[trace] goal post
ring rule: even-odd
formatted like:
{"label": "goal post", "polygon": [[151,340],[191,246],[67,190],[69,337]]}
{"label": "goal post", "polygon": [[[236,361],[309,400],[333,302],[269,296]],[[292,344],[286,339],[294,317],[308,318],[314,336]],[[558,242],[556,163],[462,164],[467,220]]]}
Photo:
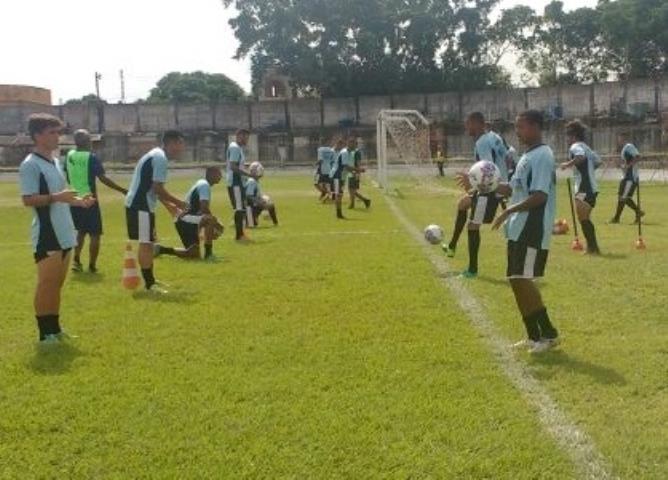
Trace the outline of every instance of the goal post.
{"label": "goal post", "polygon": [[379,186],[385,190],[389,190],[391,181],[389,171],[392,165],[407,169],[410,173],[414,173],[414,169],[431,164],[430,141],[430,123],[418,110],[380,110],[377,119],[377,179]]}

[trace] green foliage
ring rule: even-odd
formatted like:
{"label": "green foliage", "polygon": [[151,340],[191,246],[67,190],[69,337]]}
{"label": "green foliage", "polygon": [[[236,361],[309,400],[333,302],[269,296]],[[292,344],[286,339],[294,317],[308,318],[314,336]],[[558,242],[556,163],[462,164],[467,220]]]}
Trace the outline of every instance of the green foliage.
{"label": "green foliage", "polygon": [[97,103],[99,100],[97,96],[97,95],[91,93],[91,94],[84,95],[83,97],[76,99],[71,99],[66,101],[64,105],[77,105],[93,103]]}
{"label": "green foliage", "polygon": [[251,57],[255,86],[270,65],[288,74],[297,90],[317,92],[326,96],[346,96],[454,89],[469,89],[508,85],[508,77],[499,65],[499,58],[491,58],[487,53],[491,46],[490,39],[506,42],[515,32],[507,28],[496,28],[488,19],[498,0],[477,0],[471,4],[450,0],[369,0],[362,2],[355,0],[306,0],[296,1],[274,0],[223,0],[224,6],[235,6],[239,13],[230,22],[240,43],[236,57]]}
{"label": "green foliage", "polygon": [[147,102],[152,103],[179,103],[184,104],[207,103],[217,103],[223,101],[237,101],[245,96],[243,89],[234,81],[222,74],[212,74],[198,71],[190,73],[173,72],[164,76],[150,92]]}

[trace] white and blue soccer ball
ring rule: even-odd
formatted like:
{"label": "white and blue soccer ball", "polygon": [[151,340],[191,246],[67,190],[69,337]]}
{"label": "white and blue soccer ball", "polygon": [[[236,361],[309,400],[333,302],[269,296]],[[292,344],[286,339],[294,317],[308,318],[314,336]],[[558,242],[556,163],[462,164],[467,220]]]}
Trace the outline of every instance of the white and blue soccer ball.
{"label": "white and blue soccer ball", "polygon": [[481,194],[487,194],[496,191],[499,185],[501,178],[501,173],[497,166],[492,162],[484,160],[474,164],[469,171],[468,175],[471,186]]}
{"label": "white and blue soccer ball", "polygon": [[259,162],[256,161],[251,163],[249,168],[249,172],[256,177],[261,178],[264,174],[264,169],[263,165]]}
{"label": "white and blue soccer ball", "polygon": [[443,241],[444,237],[444,231],[439,225],[431,224],[426,227],[424,231],[424,236],[426,241],[433,245],[439,244]]}

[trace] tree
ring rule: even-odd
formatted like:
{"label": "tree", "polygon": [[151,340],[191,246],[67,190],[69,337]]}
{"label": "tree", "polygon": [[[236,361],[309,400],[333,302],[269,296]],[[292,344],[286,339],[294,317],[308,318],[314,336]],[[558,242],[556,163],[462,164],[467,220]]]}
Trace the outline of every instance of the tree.
{"label": "tree", "polygon": [[[97,103],[98,101],[98,97],[94,94],[90,94],[84,95],[84,96],[78,99],[70,99],[65,102],[65,105],[79,105],[84,104]],[[104,100],[101,101],[104,102]]]}
{"label": "tree", "polygon": [[172,72],[164,76],[150,92],[147,102],[152,103],[180,103],[184,104],[207,103],[217,103],[224,100],[236,101],[244,97],[245,93],[238,84],[223,74],[211,74],[198,71],[191,73]]}
{"label": "tree", "polygon": [[[491,87],[508,84],[508,77],[497,61],[486,54],[494,25],[488,18],[499,0],[475,0],[468,2],[452,0],[221,0],[226,7],[235,6],[239,14],[229,22],[240,44],[235,58],[250,57],[253,68],[253,82],[256,87],[267,68],[274,67],[290,76],[296,90],[306,92],[313,91],[326,96],[345,96]],[[497,28],[494,38],[504,40],[516,33]]]}

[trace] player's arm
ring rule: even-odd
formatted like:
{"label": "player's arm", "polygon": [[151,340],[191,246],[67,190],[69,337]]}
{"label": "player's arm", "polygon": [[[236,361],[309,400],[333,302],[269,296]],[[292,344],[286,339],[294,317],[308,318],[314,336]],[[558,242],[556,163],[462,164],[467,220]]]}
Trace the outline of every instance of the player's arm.
{"label": "player's arm", "polygon": [[78,197],[74,190],[66,189],[60,192],[49,194],[40,194],[39,172],[29,165],[21,165],[19,172],[20,186],[23,206],[32,208],[48,206],[54,203],[65,203],[73,206],[87,208],[91,206],[95,203],[95,199],[90,196],[84,198]]}
{"label": "player's arm", "polygon": [[106,175],[102,174],[103,175],[97,176],[101,183],[102,183],[106,186],[125,195],[129,192],[125,189],[116,183],[108,177]]}
{"label": "player's arm", "polygon": [[529,211],[544,205],[547,201],[548,196],[545,192],[539,191],[535,191],[530,194],[528,198],[520,202],[510,206],[497,217],[492,226],[493,231],[499,229],[501,225],[503,225],[509,216],[515,213]]}
{"label": "player's arm", "polygon": [[169,193],[165,188],[164,183],[158,182],[153,182],[152,187],[159,200],[169,209],[168,205],[172,205],[182,210],[187,208],[187,204],[183,201]]}
{"label": "player's arm", "polygon": [[572,158],[568,161],[560,164],[560,169],[563,170],[574,167],[575,166],[579,166],[588,161],[587,160],[586,154],[583,148],[579,145],[574,145],[570,150],[570,154]]}

